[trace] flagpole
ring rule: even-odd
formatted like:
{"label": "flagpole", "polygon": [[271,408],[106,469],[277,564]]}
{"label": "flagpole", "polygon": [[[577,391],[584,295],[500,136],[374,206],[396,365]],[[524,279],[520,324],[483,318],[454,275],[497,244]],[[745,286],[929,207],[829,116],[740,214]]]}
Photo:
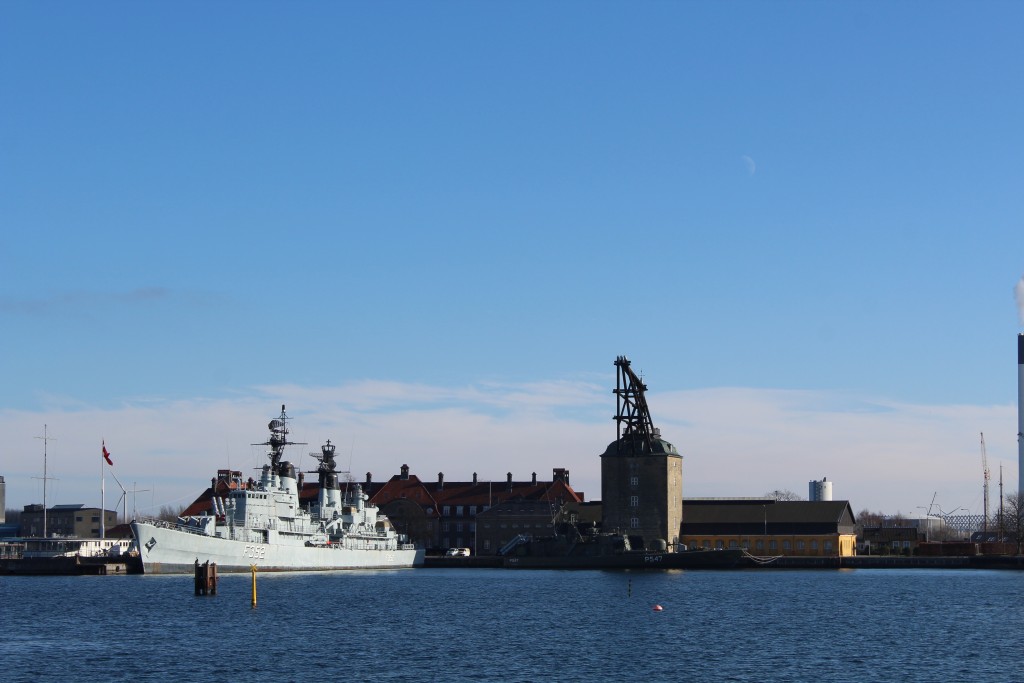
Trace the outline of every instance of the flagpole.
{"label": "flagpole", "polygon": [[[105,458],[101,456],[101,496],[100,519],[100,538],[105,540]],[[103,447],[105,450],[105,440],[103,440]]]}

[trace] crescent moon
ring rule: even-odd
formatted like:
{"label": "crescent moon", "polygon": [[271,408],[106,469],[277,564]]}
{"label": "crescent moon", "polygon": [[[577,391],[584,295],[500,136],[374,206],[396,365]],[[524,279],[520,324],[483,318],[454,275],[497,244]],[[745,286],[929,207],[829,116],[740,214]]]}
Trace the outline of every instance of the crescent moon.
{"label": "crescent moon", "polygon": [[743,155],[741,158],[746,165],[748,170],[749,175],[754,175],[756,171],[756,165],[753,159],[749,156]]}

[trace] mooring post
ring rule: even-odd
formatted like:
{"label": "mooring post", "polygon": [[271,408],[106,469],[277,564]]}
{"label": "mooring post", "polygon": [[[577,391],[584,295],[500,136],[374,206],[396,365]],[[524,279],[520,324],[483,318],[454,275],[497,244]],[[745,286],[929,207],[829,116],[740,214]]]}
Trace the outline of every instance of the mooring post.
{"label": "mooring post", "polygon": [[195,562],[194,575],[194,585],[195,595],[216,595],[218,576],[217,578],[216,564],[212,563],[208,560],[204,564],[200,565],[197,557]]}
{"label": "mooring post", "polygon": [[257,605],[257,594],[256,579],[257,567],[254,563],[252,566],[251,564],[252,578],[252,599],[251,606],[254,610]]}

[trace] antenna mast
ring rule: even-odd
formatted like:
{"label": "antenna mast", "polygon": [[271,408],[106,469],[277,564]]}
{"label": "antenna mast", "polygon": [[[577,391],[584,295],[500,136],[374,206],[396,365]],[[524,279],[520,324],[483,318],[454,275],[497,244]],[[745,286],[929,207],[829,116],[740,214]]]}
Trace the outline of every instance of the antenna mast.
{"label": "antenna mast", "polygon": [[129,492],[133,493],[133,519],[137,519],[137,492],[147,492],[151,489],[138,489],[136,482],[133,482],[133,489],[124,492],[126,498],[126,494]]}
{"label": "antenna mast", "polygon": [[43,483],[43,538],[47,538],[47,506],[46,487],[48,478],[47,473],[47,445],[49,440],[56,440],[56,437],[48,437],[47,429],[47,425],[44,423],[44,435],[41,437],[33,437],[44,441],[44,471],[42,479]]}
{"label": "antenna mast", "polygon": [[268,456],[270,457],[272,470],[276,472],[280,466],[285,446],[292,445],[306,445],[305,442],[292,442],[288,440],[288,432],[287,421],[292,419],[286,415],[284,403],[282,408],[280,416],[269,423],[268,428],[272,434],[266,442],[252,445],[263,445],[271,447]]}
{"label": "antenna mast", "polygon": [[983,471],[984,504],[983,531],[987,533],[988,529],[989,507],[989,490],[990,472],[987,460],[987,456],[983,431],[980,435],[980,447]]}
{"label": "antenna mast", "polygon": [[1003,493],[1003,470],[1002,463],[1000,463],[999,472],[999,492],[1000,496],[999,505],[999,539],[1002,543],[1005,535],[1004,526],[1004,516],[1003,518],[1004,511],[1003,506],[1004,502]]}

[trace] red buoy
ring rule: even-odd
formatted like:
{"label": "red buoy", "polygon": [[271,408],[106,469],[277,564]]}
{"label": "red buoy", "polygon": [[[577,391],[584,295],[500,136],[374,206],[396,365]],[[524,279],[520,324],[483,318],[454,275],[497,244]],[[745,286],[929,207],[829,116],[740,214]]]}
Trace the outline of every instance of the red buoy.
{"label": "red buoy", "polygon": [[654,604],[653,611],[654,611],[658,612],[663,611],[663,607],[661,605],[657,604],[655,606]]}

